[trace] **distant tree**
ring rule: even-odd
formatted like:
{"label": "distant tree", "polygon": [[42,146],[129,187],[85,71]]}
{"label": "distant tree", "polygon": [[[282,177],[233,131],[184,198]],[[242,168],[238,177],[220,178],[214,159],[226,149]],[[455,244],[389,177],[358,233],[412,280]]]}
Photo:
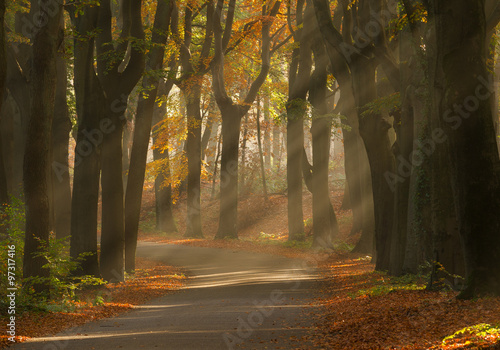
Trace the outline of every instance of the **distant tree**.
{"label": "distant tree", "polygon": [[[162,172],[156,175],[155,180],[155,202],[156,224],[156,229],[163,232],[177,232],[175,220],[173,216],[172,173],[171,171],[168,147],[161,147],[163,140],[159,136],[161,123],[167,118],[167,112],[166,103],[160,106],[156,104],[153,116],[153,122],[154,126],[152,131],[153,147],[153,155],[154,161],[160,161],[165,162]],[[165,84],[160,84],[159,91],[161,94],[166,93],[167,88],[162,88]]]}
{"label": "distant tree", "polygon": [[[187,200],[186,237],[203,237],[201,222],[201,142],[202,116],[200,108],[204,75],[209,72],[210,55],[213,38],[213,22],[214,6],[212,2],[202,4],[195,2],[187,2],[184,9],[184,24],[183,40],[180,44],[180,62],[182,73],[176,84],[182,91],[186,107],[187,121],[187,129],[186,152],[188,164],[187,187]],[[202,26],[203,30],[197,30]]]}
{"label": "distant tree", "polygon": [[[270,67],[272,54],[282,45],[272,46],[271,27],[281,5],[279,0],[270,5],[263,5],[260,21],[262,26],[260,39],[261,43],[261,57],[260,71],[251,84],[245,96],[237,103],[228,94],[226,88],[226,77],[224,73],[224,56],[233,32],[233,23],[236,1],[230,0],[228,4],[225,25],[224,29],[221,24],[224,1],[219,0],[216,7],[214,23],[215,51],[214,62],[212,68],[212,77],[213,89],[216,101],[221,113],[222,123],[222,136],[221,171],[220,175],[221,181],[220,210],[219,227],[215,238],[237,238],[238,234],[237,225],[238,181],[238,155],[241,120],[246,114],[255,100],[259,90],[266,80]],[[248,26],[253,27],[254,22]]]}

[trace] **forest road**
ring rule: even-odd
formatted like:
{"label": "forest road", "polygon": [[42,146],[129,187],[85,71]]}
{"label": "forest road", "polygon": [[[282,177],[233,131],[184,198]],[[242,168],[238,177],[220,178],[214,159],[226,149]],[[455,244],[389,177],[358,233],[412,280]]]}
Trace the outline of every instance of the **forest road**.
{"label": "forest road", "polygon": [[313,314],[317,310],[313,303],[315,285],[319,280],[313,265],[301,260],[289,259],[273,255],[223,249],[141,242],[137,251],[138,256],[156,259],[166,264],[186,268],[190,276],[185,289],[151,301],[119,316],[88,323],[82,326],[69,329],[52,337],[35,338],[27,342],[17,344],[14,349],[70,350],[89,349],[200,349],[314,349],[309,334],[314,328]]}

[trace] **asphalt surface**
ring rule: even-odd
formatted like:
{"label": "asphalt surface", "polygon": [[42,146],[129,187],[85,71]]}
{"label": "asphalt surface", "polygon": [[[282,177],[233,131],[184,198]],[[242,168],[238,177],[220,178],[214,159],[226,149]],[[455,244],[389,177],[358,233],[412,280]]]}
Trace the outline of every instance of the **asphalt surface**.
{"label": "asphalt surface", "polygon": [[316,271],[307,262],[271,255],[222,249],[194,247],[153,243],[140,243],[136,255],[156,259],[170,265],[182,267],[188,270],[189,280],[184,290],[154,300],[116,317],[88,323],[80,327],[72,328],[51,337],[38,338],[10,347],[16,349],[41,349],[45,350],[68,349],[197,349],[315,349],[308,337],[314,330],[313,290],[317,279]]}

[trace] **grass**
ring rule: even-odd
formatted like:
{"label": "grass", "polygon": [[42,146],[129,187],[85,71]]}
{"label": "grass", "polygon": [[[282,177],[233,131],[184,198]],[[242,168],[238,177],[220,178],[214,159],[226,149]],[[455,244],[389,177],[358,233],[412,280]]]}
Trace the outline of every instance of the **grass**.
{"label": "grass", "polygon": [[349,297],[353,299],[359,297],[367,297],[365,296],[373,297],[385,295],[398,290],[425,290],[427,282],[426,276],[409,274],[398,277],[393,276],[389,276],[384,272],[374,271],[366,275],[366,277],[372,276],[371,279],[374,284],[369,289],[361,289],[356,292],[349,293]]}

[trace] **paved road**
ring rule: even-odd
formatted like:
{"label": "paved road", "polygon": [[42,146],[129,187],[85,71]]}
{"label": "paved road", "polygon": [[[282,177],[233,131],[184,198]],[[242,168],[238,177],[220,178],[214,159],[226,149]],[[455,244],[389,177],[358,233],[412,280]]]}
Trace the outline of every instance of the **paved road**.
{"label": "paved road", "polygon": [[189,272],[190,277],[185,290],[157,299],[116,317],[88,323],[50,337],[33,339],[28,342],[17,344],[13,349],[40,349],[45,350],[68,349],[171,349],[175,350],[190,349],[212,349],[216,350],[235,349],[315,349],[306,339],[313,328],[311,317],[314,307],[309,306],[317,276],[314,270],[301,261],[270,255],[220,249],[149,243],[141,243],[137,251],[138,256],[154,258],[170,265],[185,267]]}

